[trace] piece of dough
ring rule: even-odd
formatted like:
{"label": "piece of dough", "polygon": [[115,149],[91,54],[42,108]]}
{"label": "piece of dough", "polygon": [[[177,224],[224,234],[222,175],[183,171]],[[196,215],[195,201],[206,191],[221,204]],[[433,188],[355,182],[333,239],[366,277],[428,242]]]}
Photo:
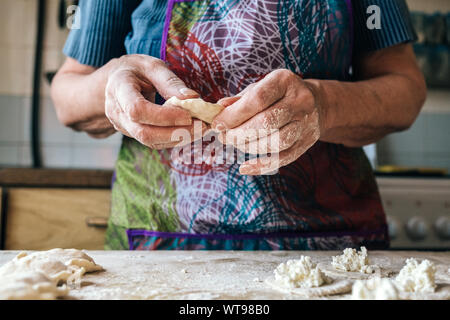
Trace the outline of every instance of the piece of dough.
{"label": "piece of dough", "polygon": [[48,277],[44,273],[37,271],[22,271],[9,274],[6,276],[0,276],[0,300],[52,300],[67,295],[68,291],[66,285],[58,287],[56,282]]}
{"label": "piece of dough", "polygon": [[265,280],[265,283],[272,288],[278,291],[285,293],[297,295],[302,296],[306,298],[310,298],[327,296],[340,294],[344,294],[350,292],[352,287],[352,282],[348,280],[338,280],[333,282],[329,284],[323,285],[319,287],[301,288],[302,287],[296,288],[282,286],[273,276]]}
{"label": "piece of dough", "polygon": [[177,106],[187,110],[190,112],[191,116],[199,119],[209,124],[213,121],[214,117],[218,115],[224,108],[224,107],[220,105],[207,102],[200,98],[193,99],[189,99],[181,100],[174,96],[165,102],[164,106],[168,105]]}
{"label": "piece of dough", "polygon": [[379,277],[388,277],[392,276],[395,272],[391,270],[386,269],[382,267],[373,265],[372,266],[374,273],[363,273],[359,271],[348,271],[338,270],[329,263],[320,262],[322,263],[318,263],[318,266],[326,276],[333,278],[341,279],[356,280],[362,280]]}
{"label": "piece of dough", "polygon": [[35,252],[30,254],[23,252],[19,253],[14,259],[10,261],[0,268],[0,278],[19,272],[26,272],[39,271],[43,273],[52,280],[58,283],[71,283],[80,282],[82,275],[86,272],[90,272],[103,270],[103,268],[95,263],[93,259],[83,252],[75,249],[61,249],[57,248],[52,250]]}

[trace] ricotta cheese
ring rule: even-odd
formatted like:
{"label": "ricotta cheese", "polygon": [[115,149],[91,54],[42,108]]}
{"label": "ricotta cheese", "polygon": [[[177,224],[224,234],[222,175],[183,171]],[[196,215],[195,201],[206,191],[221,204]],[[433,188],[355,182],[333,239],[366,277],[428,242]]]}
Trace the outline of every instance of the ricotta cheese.
{"label": "ricotta cheese", "polygon": [[401,290],[407,292],[434,292],[436,287],[435,280],[436,267],[433,262],[425,259],[420,264],[415,258],[408,258],[405,265],[400,271],[400,272],[396,278],[396,283]]}
{"label": "ricotta cheese", "polygon": [[366,280],[358,280],[353,284],[352,291],[352,300],[399,300],[398,290],[392,280],[385,278],[376,277]]}
{"label": "ricotta cheese", "polygon": [[328,280],[318,267],[314,264],[309,256],[302,256],[297,260],[289,260],[285,263],[281,263],[274,271],[275,281],[278,285],[287,288],[305,288],[318,287],[328,282]]}
{"label": "ricotta cheese", "polygon": [[365,247],[361,247],[361,251],[359,252],[355,249],[350,248],[346,248],[343,252],[343,254],[339,256],[332,256],[332,265],[335,269],[343,271],[351,272],[358,271],[362,273],[367,273],[369,274],[375,272],[378,266],[373,265],[369,265],[369,262],[367,250]]}

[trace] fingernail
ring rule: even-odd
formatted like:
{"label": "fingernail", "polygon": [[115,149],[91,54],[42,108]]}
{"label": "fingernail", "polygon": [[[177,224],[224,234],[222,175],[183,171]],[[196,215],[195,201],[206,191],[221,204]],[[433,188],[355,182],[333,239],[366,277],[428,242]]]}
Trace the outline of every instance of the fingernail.
{"label": "fingernail", "polygon": [[199,94],[195,91],[191,89],[187,88],[182,88],[178,91],[183,95],[186,96],[199,96]]}

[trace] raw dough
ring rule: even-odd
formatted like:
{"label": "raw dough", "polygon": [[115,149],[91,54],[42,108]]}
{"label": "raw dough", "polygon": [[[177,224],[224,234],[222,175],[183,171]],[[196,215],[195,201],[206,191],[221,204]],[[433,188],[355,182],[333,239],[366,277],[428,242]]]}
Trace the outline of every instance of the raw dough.
{"label": "raw dough", "polygon": [[181,100],[174,96],[165,102],[164,106],[168,105],[177,106],[187,110],[190,112],[191,116],[199,119],[209,124],[213,121],[214,117],[220,113],[224,108],[224,107],[220,105],[207,102],[200,98],[193,99],[189,99]]}
{"label": "raw dough", "polygon": [[52,280],[58,283],[75,283],[80,281],[83,273],[103,270],[103,268],[95,263],[92,258],[80,250],[72,249],[61,249],[57,248],[52,250],[36,252],[29,254],[25,252],[20,253],[11,261],[0,268],[0,277],[6,276],[18,272],[41,271]]}
{"label": "raw dough", "polygon": [[[35,252],[30,254],[23,252],[19,253],[15,258],[4,265],[0,269],[0,299],[54,299],[66,295],[69,291],[65,284],[80,283],[83,273],[103,270],[103,268],[95,263],[93,259],[83,252],[75,249],[53,249],[48,251]],[[62,287],[57,285],[63,283]]]}
{"label": "raw dough", "polygon": [[282,286],[274,277],[270,277],[264,281],[268,285],[272,288],[281,292],[291,294],[302,296],[306,298],[310,298],[327,296],[340,294],[344,294],[350,292],[352,287],[352,282],[347,280],[342,280],[336,281],[330,284],[326,284],[320,287],[300,288],[302,287],[294,288]]}
{"label": "raw dough", "polygon": [[369,265],[369,262],[367,250],[365,247],[361,247],[361,251],[359,253],[354,249],[350,248],[346,248],[341,256],[333,256],[332,259],[331,265],[337,270],[349,272],[353,272],[357,271],[362,273],[371,274],[380,269],[379,266]]}
{"label": "raw dough", "polygon": [[435,267],[434,263],[426,259],[419,264],[417,260],[413,258],[406,259],[406,264],[400,271],[400,272],[396,278],[396,283],[399,288],[403,291],[408,292],[413,292],[430,293],[434,292],[436,287],[435,280],[436,267]]}
{"label": "raw dough", "polygon": [[43,273],[38,271],[25,271],[23,272],[18,272],[4,276],[0,276],[0,300],[52,300],[67,295],[68,291],[65,285],[58,288],[56,281],[52,280]]}
{"label": "raw dough", "polygon": [[344,293],[350,291],[351,287],[351,281],[341,281],[330,284],[332,280],[325,276],[315,263],[314,264],[309,256],[302,256],[297,260],[289,260],[285,263],[281,263],[274,271],[274,276],[266,279],[265,283],[271,287],[282,292],[300,295],[307,297],[316,297]]}
{"label": "raw dough", "polygon": [[358,280],[353,284],[352,291],[352,300],[398,300],[399,296],[398,290],[395,284],[392,280],[385,278],[376,277],[368,280]]}

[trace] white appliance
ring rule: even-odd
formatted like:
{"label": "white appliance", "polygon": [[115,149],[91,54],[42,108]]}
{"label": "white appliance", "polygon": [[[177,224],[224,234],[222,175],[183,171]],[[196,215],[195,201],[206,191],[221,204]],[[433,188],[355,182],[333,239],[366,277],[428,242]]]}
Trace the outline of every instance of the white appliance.
{"label": "white appliance", "polygon": [[387,216],[392,249],[429,249],[450,250],[450,179],[446,178],[406,178],[378,177],[377,180],[381,195],[384,208]]}

